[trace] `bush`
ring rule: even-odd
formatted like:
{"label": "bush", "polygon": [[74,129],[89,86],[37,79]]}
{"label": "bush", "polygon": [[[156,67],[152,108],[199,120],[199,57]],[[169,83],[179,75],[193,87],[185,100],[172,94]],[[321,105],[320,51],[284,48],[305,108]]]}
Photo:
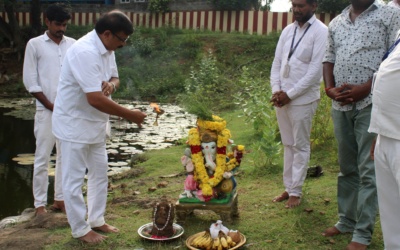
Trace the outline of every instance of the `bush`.
{"label": "bush", "polygon": [[190,73],[190,78],[186,79],[185,84],[185,93],[178,96],[179,103],[186,108],[188,112],[196,115],[200,118],[206,120],[211,120],[211,115],[220,111],[227,107],[232,102],[231,97],[231,91],[236,87],[229,83],[229,80],[225,79],[216,65],[216,60],[210,51],[209,54],[202,59],[197,69],[196,70],[193,66]]}
{"label": "bush", "polygon": [[281,144],[279,136],[279,132],[274,107],[270,104],[271,90],[269,82],[262,77],[252,77],[247,67],[243,67],[239,82],[242,90],[238,92],[235,96],[239,106],[242,108],[247,121],[253,124],[256,139],[253,144],[254,151],[254,161],[258,168],[271,169],[271,167],[277,166],[281,160]]}
{"label": "bush", "polygon": [[170,0],[151,0],[149,1],[148,10],[152,13],[165,13],[170,11],[169,6],[169,4]]}

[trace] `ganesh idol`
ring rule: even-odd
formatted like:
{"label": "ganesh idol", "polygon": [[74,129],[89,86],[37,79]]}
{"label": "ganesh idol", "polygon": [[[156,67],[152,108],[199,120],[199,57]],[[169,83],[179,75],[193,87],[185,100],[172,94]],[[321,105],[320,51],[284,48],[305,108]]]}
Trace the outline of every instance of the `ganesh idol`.
{"label": "ganesh idol", "polygon": [[186,149],[181,159],[182,164],[185,168],[187,175],[184,186],[184,192],[180,194],[179,203],[210,202],[214,202],[221,203],[228,202],[236,190],[236,181],[233,175],[240,165],[244,150],[244,146],[240,145],[236,146],[230,138],[231,136],[230,132],[226,127],[226,121],[218,116],[212,115],[212,121],[198,119],[196,128],[189,129],[188,143],[190,147]]}

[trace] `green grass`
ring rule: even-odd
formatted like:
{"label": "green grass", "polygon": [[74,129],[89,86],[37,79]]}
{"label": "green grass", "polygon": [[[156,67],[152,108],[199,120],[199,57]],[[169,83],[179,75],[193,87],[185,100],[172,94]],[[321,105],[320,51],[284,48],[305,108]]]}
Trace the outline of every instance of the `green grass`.
{"label": "green grass", "polygon": [[[251,147],[252,127],[245,123],[243,119],[238,117],[241,112],[229,112],[222,115],[228,122],[228,126],[236,143],[244,144],[248,152],[243,159],[237,179],[238,183],[239,205],[240,216],[231,224],[224,224],[231,229],[237,229],[247,237],[247,244],[241,249],[343,249],[351,239],[351,235],[342,235],[331,239],[321,236],[321,232],[327,227],[334,225],[337,219],[336,186],[336,179],[338,172],[335,144],[329,141],[314,148],[311,164],[319,164],[323,167],[324,175],[319,178],[307,178],[304,187],[304,196],[300,207],[293,209],[285,209],[283,203],[271,203],[272,198],[283,191],[281,168],[277,167],[271,171],[264,171],[254,167],[255,158]],[[111,184],[116,187],[122,183],[126,184],[125,188],[116,188],[109,196],[106,219],[111,224],[121,228],[120,234],[110,235],[104,243],[97,246],[86,246],[71,237],[69,228],[59,229],[48,232],[52,234],[63,235],[64,240],[47,246],[45,249],[185,249],[185,239],[191,235],[208,228],[210,224],[219,218],[216,214],[210,211],[196,211],[194,215],[188,218],[184,227],[185,233],[182,238],[168,243],[149,242],[140,238],[137,233],[137,229],[142,225],[151,222],[152,203],[163,197],[173,200],[177,200],[178,196],[183,189],[184,175],[165,179],[159,177],[183,172],[179,159],[183,152],[185,145],[180,145],[168,149],[152,151],[145,153],[148,160],[140,164],[137,168],[141,168],[146,172],[135,178],[128,178]],[[381,229],[378,218],[372,244],[368,249],[383,249]],[[147,190],[166,180],[170,184],[165,188],[159,188],[154,193]],[[141,193],[135,197],[131,195],[134,190]],[[309,213],[304,211],[305,208],[314,210]],[[320,154],[330,157],[320,157]],[[329,198],[330,202],[324,200]]]}

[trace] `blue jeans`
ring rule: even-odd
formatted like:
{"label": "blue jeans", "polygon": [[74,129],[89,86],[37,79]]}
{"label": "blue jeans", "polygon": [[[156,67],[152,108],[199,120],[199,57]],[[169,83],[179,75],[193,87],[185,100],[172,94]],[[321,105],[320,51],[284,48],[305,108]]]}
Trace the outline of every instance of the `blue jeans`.
{"label": "blue jeans", "polygon": [[340,232],[352,232],[353,236],[352,241],[366,245],[370,244],[374,227],[375,219],[378,207],[374,163],[370,156],[370,148],[375,135],[368,132],[370,122],[371,110],[372,105],[360,110],[356,110],[354,105],[353,110],[345,112],[339,111],[332,109],[332,115],[334,126],[334,131],[338,144],[340,172],[338,176],[338,188],[337,193],[339,220],[335,226]]}

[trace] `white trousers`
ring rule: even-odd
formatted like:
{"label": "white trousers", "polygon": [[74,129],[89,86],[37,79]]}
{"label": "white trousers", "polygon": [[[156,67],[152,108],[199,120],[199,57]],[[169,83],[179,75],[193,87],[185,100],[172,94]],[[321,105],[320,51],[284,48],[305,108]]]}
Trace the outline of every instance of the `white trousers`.
{"label": "white trousers", "polygon": [[276,112],[282,143],[284,147],[284,161],[283,180],[286,192],[291,196],[301,197],[302,193],[302,187],[306,177],[309,159],[310,159],[310,137],[312,120],[318,105],[318,100],[305,105],[286,105],[280,108],[276,108]]}
{"label": "white trousers", "polygon": [[400,250],[400,191],[400,140],[390,138],[380,135],[378,135],[374,153],[377,190],[381,224],[384,242],[386,250]]}
{"label": "white trousers", "polygon": [[[63,183],[64,200],[66,209],[67,218],[72,230],[72,236],[76,239],[85,235],[94,227],[98,227],[105,224],[104,216],[107,198],[108,178],[107,174],[108,164],[105,143],[87,144],[77,143],[61,140],[60,143],[62,153]],[[87,196],[87,209],[82,191],[86,169],[88,169]]]}
{"label": "white trousers", "polygon": [[47,202],[48,180],[48,167],[51,153],[56,143],[57,154],[54,187],[54,200],[60,201],[64,200],[62,189],[62,182],[61,157],[61,153],[59,149],[59,143],[55,136],[52,133],[52,111],[45,109],[47,110],[37,110],[35,115],[34,128],[34,133],[36,140],[36,145],[33,176],[33,186],[34,204],[35,208],[43,206],[46,206]]}

